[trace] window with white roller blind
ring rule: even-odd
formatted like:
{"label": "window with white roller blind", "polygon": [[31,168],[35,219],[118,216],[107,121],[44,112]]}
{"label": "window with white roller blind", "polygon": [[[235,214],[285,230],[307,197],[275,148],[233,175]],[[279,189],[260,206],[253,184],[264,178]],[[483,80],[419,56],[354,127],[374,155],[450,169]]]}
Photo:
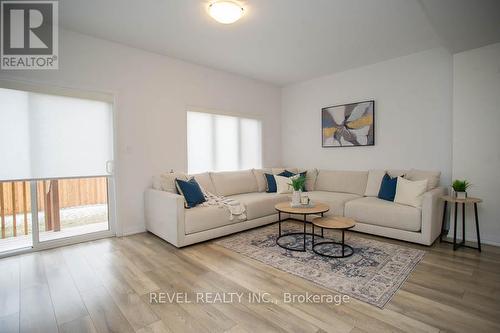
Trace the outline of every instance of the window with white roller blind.
{"label": "window with white roller blind", "polygon": [[262,163],[262,138],[261,129],[262,125],[260,120],[248,118],[209,113],[188,111],[187,116],[188,173],[198,173],[208,171],[228,171],[255,168],[260,168]]}
{"label": "window with white roller blind", "polygon": [[0,255],[5,252],[55,246],[68,243],[114,235],[114,192],[112,168],[113,154],[113,124],[112,97],[106,94],[73,91],[68,89],[34,85],[0,80]]}
{"label": "window with white roller blind", "polygon": [[0,157],[2,161],[0,171],[0,180],[37,179],[60,178],[84,176],[101,176],[110,174],[110,164],[113,159],[112,118],[112,106],[110,102],[40,93],[39,92],[0,88]]}

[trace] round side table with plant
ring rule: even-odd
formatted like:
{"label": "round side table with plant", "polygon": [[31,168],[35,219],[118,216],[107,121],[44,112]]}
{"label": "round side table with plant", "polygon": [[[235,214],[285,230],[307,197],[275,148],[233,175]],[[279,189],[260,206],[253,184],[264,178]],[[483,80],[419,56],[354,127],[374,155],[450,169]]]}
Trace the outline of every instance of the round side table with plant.
{"label": "round side table with plant", "polygon": [[453,181],[452,186],[454,192],[454,196],[458,198],[467,198],[467,189],[472,185],[466,180],[458,180],[458,179]]}
{"label": "round side table with plant", "polygon": [[[441,231],[440,237],[440,242],[450,243],[453,244],[453,250],[456,250],[460,247],[467,247],[479,250],[481,253],[481,246],[479,224],[478,211],[477,204],[482,202],[482,199],[468,196],[467,194],[467,190],[472,185],[466,180],[453,180],[452,187],[453,191],[452,195],[445,195],[441,197],[444,202]],[[472,205],[474,209],[474,214],[476,229],[477,247],[469,246],[465,244],[465,227],[466,205]],[[453,242],[449,242],[442,239],[447,235],[449,230],[446,229],[446,212],[448,203],[453,205],[454,212],[453,217],[454,217]],[[457,241],[457,228],[458,206],[460,205],[462,209],[462,239],[459,244]]]}

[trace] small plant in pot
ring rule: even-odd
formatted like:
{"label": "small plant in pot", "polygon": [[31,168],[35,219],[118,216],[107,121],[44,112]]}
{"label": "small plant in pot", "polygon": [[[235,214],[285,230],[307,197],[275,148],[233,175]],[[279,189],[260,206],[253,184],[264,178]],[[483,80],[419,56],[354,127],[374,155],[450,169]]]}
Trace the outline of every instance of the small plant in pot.
{"label": "small plant in pot", "polygon": [[466,180],[454,180],[452,186],[453,189],[457,198],[466,198],[467,196],[467,189],[472,185]]}
{"label": "small plant in pot", "polygon": [[291,183],[287,184],[293,188],[292,201],[292,206],[298,206],[301,204],[300,201],[302,189],[304,188],[306,177],[302,175],[298,176],[294,176],[290,178],[291,182]]}

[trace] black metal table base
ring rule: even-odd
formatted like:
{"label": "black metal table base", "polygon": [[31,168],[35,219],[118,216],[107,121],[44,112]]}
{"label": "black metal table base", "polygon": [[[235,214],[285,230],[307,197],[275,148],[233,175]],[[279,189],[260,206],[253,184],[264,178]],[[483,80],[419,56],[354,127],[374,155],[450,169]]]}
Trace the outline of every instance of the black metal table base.
{"label": "black metal table base", "polygon": [[[332,258],[345,258],[349,257],[353,255],[354,251],[352,247],[344,243],[332,241],[326,241],[322,242],[315,243],[312,247],[313,252],[319,255]],[[342,254],[340,255],[331,255],[323,253],[320,252],[316,250],[316,247],[321,245],[325,245],[326,244],[336,245],[340,245],[340,246],[342,250]],[[347,254],[345,253],[347,248],[349,250]]]}
{"label": "black metal table base", "polygon": [[[306,252],[305,241],[302,248],[294,248],[283,245],[279,243],[279,240],[284,237],[291,236],[299,235],[303,236],[305,235],[304,239],[308,236],[313,236],[313,234],[309,232],[306,232],[305,234],[302,232],[290,232],[292,233],[287,233],[283,234],[276,239],[276,244],[282,248],[288,250],[300,252]],[[317,235],[315,236],[319,236],[321,235]]]}
{"label": "black metal table base", "polygon": [[[291,232],[282,234],[281,225],[282,221],[280,212],[278,212],[279,218],[278,220],[279,230],[278,236],[276,240],[276,244],[280,247],[287,250],[301,252],[306,252],[306,240],[307,236],[312,236],[312,251],[316,254],[327,257],[334,258],[345,258],[353,255],[354,251],[352,247],[344,243],[345,237],[345,230],[342,230],[342,242],[337,242],[333,240],[328,240],[316,243],[315,242],[315,237],[319,237],[324,238],[324,228],[320,228],[322,234],[316,234],[315,231],[314,224],[312,224],[312,232],[308,232],[306,227],[308,222],[306,219],[307,214],[303,216],[303,232]],[[279,241],[281,238],[289,236],[295,236],[299,235],[303,236],[303,244],[302,248],[295,248],[280,244]],[[315,247],[325,244],[340,245],[342,253],[342,255],[331,255],[322,253],[316,250]],[[323,216],[323,213],[320,214]]]}
{"label": "black metal table base", "polygon": [[[278,236],[276,240],[276,244],[282,248],[285,249],[293,251],[302,252],[306,252],[306,237],[309,236],[313,236],[313,234],[308,232],[307,231],[306,227],[308,222],[306,218],[307,214],[303,214],[303,232],[296,232],[286,233],[282,234],[281,229],[281,224],[282,222],[281,217],[281,213],[282,212],[278,211],[278,219],[279,231]],[[280,239],[287,236],[293,236],[296,235],[303,235],[303,247],[298,249],[279,244]],[[321,237],[323,237],[323,229],[321,229],[321,233]],[[323,216],[323,213],[320,213],[321,216]]]}
{"label": "black metal table base", "polygon": [[445,199],[442,220],[441,233],[439,238],[441,242],[451,244],[453,244],[453,249],[454,251],[461,247],[464,247],[479,250],[477,251],[481,252],[481,245],[479,228],[479,224],[477,208],[477,203],[473,203],[476,228],[477,238],[477,242],[478,246],[476,247],[469,246],[465,244],[465,220],[466,204],[462,202],[462,241],[459,243],[457,243],[457,234],[458,204],[456,201],[454,204],[454,228],[453,243],[442,239],[449,231],[445,230],[446,220],[447,202]]}
{"label": "black metal table base", "polygon": [[[324,241],[316,243],[315,242],[314,225],[313,223],[312,231],[313,235],[312,236],[312,248],[313,252],[319,255],[332,258],[345,258],[350,256],[353,255],[354,251],[352,247],[346,244],[345,243],[345,231],[343,228],[341,231],[342,239],[341,237],[341,242],[338,242],[331,240]],[[336,245],[340,245],[342,254],[340,255],[331,255],[323,253],[320,252],[315,249],[316,247],[322,245],[326,245],[324,244]],[[345,252],[346,248],[347,249],[351,250],[346,255]],[[323,228],[321,228],[322,232],[323,235]]]}

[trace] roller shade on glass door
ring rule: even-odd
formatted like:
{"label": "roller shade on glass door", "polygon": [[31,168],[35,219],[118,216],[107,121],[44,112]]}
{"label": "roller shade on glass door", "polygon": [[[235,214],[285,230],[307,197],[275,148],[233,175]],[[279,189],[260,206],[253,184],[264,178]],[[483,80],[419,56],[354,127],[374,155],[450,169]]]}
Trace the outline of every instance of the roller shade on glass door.
{"label": "roller shade on glass door", "polygon": [[109,174],[110,164],[113,159],[113,129],[112,104],[108,102],[27,91],[0,88],[0,180],[40,179],[74,177],[100,176]]}

